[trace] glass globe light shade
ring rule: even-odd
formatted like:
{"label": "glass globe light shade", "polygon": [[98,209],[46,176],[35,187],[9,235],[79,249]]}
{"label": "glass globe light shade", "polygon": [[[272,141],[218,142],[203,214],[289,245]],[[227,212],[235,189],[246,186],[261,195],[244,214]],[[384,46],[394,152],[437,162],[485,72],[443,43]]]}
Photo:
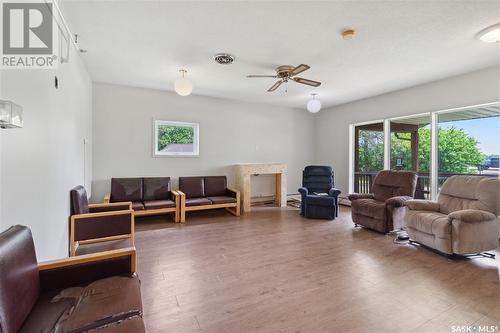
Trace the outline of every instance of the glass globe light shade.
{"label": "glass globe light shade", "polygon": [[488,43],[500,43],[500,24],[496,24],[496,25],[491,26],[483,30],[478,33],[477,38],[482,41]]}
{"label": "glass globe light shade", "polygon": [[309,100],[307,104],[307,110],[312,113],[316,113],[320,111],[321,107],[321,103],[318,99],[314,99],[314,98],[310,100]]}
{"label": "glass globe light shade", "polygon": [[186,78],[182,77],[183,78],[178,78],[175,82],[174,88],[177,94],[181,95],[182,96],[187,96],[191,94],[193,87],[193,86],[190,80]]}

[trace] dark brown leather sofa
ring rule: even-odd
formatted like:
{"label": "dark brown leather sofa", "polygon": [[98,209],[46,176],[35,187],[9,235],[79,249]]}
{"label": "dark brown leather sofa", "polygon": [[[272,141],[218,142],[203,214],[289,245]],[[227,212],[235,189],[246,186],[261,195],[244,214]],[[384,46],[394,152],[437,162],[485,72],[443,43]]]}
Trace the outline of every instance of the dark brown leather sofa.
{"label": "dark brown leather sofa", "polygon": [[132,207],[135,216],[165,214],[173,214],[175,223],[180,221],[180,197],[177,192],[171,190],[170,177],[150,177],[146,178],[111,178],[111,193],[105,196],[104,203],[127,202],[132,202]]}
{"label": "dark brown leather sofa", "polygon": [[71,206],[70,229],[70,256],[92,253],[113,249],[125,247],[134,246],[134,213],[131,202],[123,202],[99,204],[88,204],[87,193],[84,187],[80,185],[70,190]]}
{"label": "dark brown leather sofa", "polygon": [[240,216],[240,191],[232,189],[227,187],[227,180],[226,176],[197,176],[195,177],[179,177],[179,190],[177,191],[180,196],[180,205],[181,209],[180,218],[180,222],[185,222],[185,216],[187,211],[191,211],[213,209],[224,208],[232,214],[236,216]]}
{"label": "dark brown leather sofa", "polygon": [[32,236],[28,227],[18,225],[10,228],[0,234],[0,328],[2,333],[78,332],[123,333],[140,333],[145,331],[142,315],[142,305],[139,279],[135,274],[135,247],[46,262],[38,264],[36,257]]}
{"label": "dark brown leather sofa", "polygon": [[416,172],[385,170],[379,172],[374,179],[372,187],[372,194],[351,194],[348,197],[351,202],[351,207],[352,219],[355,225],[361,225],[379,232],[384,233],[394,230],[394,225],[402,226],[406,210],[404,202],[413,198],[416,188],[417,176]]}

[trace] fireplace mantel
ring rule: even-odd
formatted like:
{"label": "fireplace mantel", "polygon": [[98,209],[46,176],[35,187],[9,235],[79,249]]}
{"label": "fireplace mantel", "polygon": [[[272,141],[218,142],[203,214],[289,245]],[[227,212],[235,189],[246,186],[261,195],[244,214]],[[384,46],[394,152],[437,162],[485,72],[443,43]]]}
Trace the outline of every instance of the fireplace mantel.
{"label": "fireplace mantel", "polygon": [[243,203],[242,208],[244,213],[245,212],[251,211],[251,205],[250,201],[251,197],[251,175],[270,174],[275,174],[276,178],[275,203],[277,207],[286,207],[287,191],[286,172],[287,174],[287,165],[283,163],[243,163],[234,165],[235,172],[236,188],[240,190]]}

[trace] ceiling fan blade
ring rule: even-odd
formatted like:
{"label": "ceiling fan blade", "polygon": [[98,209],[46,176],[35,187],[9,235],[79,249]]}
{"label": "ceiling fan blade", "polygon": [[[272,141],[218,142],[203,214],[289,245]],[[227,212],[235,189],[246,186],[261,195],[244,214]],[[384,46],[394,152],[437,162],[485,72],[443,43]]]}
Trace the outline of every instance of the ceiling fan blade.
{"label": "ceiling fan blade", "polygon": [[294,81],[299,83],[308,85],[312,86],[317,87],[321,85],[321,82],[297,77],[298,78],[293,78]]}
{"label": "ceiling fan blade", "polygon": [[278,78],[278,76],[274,75],[247,75],[247,78]]}
{"label": "ceiling fan blade", "polygon": [[291,71],[290,76],[293,76],[298,74],[309,69],[311,67],[305,64],[300,64]]}
{"label": "ceiling fan blade", "polygon": [[281,80],[280,80],[276,82],[272,87],[268,89],[268,92],[270,92],[274,91],[281,85],[283,81]]}

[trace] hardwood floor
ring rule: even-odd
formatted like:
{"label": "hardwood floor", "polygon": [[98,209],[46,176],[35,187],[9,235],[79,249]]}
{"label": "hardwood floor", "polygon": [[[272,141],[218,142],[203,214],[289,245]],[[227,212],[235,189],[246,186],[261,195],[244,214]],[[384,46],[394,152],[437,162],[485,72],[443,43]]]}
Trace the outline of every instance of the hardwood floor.
{"label": "hardwood floor", "polygon": [[452,260],[416,246],[393,244],[393,236],[386,236],[353,226],[349,208],[342,207],[341,216],[333,221],[311,220],[301,218],[295,208],[282,209],[271,207],[256,209],[237,218],[222,211],[208,211],[188,214],[186,226],[167,222],[167,217],[150,217],[136,220],[136,245],[138,252],[138,272],[141,279],[145,320],[148,332],[231,332],[433,332],[452,332],[452,325],[466,326],[471,324],[500,326],[500,293],[499,270],[500,250],[496,251],[497,259]]}

